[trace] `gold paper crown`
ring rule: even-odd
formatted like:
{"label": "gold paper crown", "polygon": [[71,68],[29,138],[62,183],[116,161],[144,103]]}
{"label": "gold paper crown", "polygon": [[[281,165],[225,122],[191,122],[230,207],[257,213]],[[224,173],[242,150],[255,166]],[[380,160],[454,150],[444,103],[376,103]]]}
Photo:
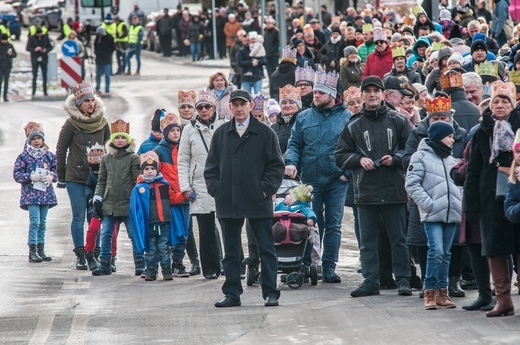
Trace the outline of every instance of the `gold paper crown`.
{"label": "gold paper crown", "polygon": [[440,81],[441,89],[445,89],[457,87],[463,87],[463,84],[462,73],[458,71],[453,70],[449,70],[445,72],[440,74]]}
{"label": "gold paper crown", "polygon": [[392,49],[392,58],[403,57],[407,56],[406,55],[404,47],[396,47]]}
{"label": "gold paper crown", "polygon": [[508,82],[496,81],[491,84],[491,99],[492,99],[497,96],[504,96],[512,100],[516,100],[516,89],[515,85],[511,82]]}
{"label": "gold paper crown", "polygon": [[343,96],[346,103],[347,103],[351,100],[358,98],[361,98],[361,92],[359,88],[354,86],[350,86],[345,92],[344,90]]}
{"label": "gold paper crown", "polygon": [[264,111],[264,104],[265,98],[263,94],[260,93],[254,96],[253,97],[254,106],[252,110],[257,111]]}
{"label": "gold paper crown", "polygon": [[417,17],[417,15],[421,13],[426,14],[426,12],[422,6],[418,5],[414,7],[413,6],[412,11],[413,15]]}
{"label": "gold paper crown", "polygon": [[24,126],[24,129],[26,137],[30,134],[34,132],[39,132],[43,134],[44,132],[42,124],[41,123],[31,122],[33,121],[29,122]]}
{"label": "gold paper crown", "polygon": [[141,165],[146,162],[148,164],[153,164],[155,161],[158,165],[159,163],[159,158],[155,151],[149,151],[145,153],[144,153],[139,156],[140,160],[140,165]]}
{"label": "gold paper crown", "polygon": [[88,164],[99,164],[101,161],[101,159],[104,154],[104,147],[100,144],[97,141],[93,146],[89,147],[87,147],[87,158]]}
{"label": "gold paper crown", "polygon": [[279,97],[280,101],[285,100],[283,99],[301,100],[301,98],[300,89],[289,84],[279,89]]}
{"label": "gold paper crown", "polygon": [[451,97],[449,97],[439,96],[431,100],[428,97],[426,100],[426,109],[428,113],[443,113],[450,112],[452,108],[451,103]]}
{"label": "gold paper crown", "polygon": [[431,52],[438,51],[444,47],[444,44],[440,42],[434,42],[432,45],[430,50]]}
{"label": "gold paper crown", "polygon": [[340,17],[338,16],[332,16],[331,19],[331,23],[340,23]]}
{"label": "gold paper crown", "polygon": [[161,119],[160,124],[161,129],[164,133],[164,131],[169,125],[175,124],[181,127],[181,123],[179,115],[173,113],[169,113]]}
{"label": "gold paper crown", "polygon": [[509,81],[513,83],[516,86],[520,86],[520,71],[512,70],[509,73]]}
{"label": "gold paper crown", "polygon": [[474,69],[475,67],[475,72],[481,76],[492,76],[498,78],[498,64],[494,64],[489,61],[487,61],[480,64],[475,64]]}
{"label": "gold paper crown", "polygon": [[307,81],[313,83],[314,83],[315,75],[315,70],[310,67],[300,68],[302,67],[297,67],[296,71],[295,72],[295,84],[299,82],[300,81]]}
{"label": "gold paper crown", "polygon": [[362,27],[362,33],[366,33],[373,32],[373,25],[371,24],[363,24]]}
{"label": "gold paper crown", "polygon": [[130,124],[121,119],[119,119],[116,121],[111,123],[111,132],[112,134],[117,133],[124,133],[129,134],[130,130]]}
{"label": "gold paper crown", "polygon": [[195,104],[197,95],[196,95],[195,91],[191,90],[185,91],[182,90],[178,92],[178,101],[179,105],[186,104],[190,104],[194,106]]}
{"label": "gold paper crown", "polygon": [[74,95],[75,99],[79,99],[85,95],[89,94],[93,96],[94,95],[94,91],[90,83],[89,82],[83,81],[83,82],[74,87],[72,87],[72,92]]}
{"label": "gold paper crown", "polygon": [[207,103],[213,105],[215,108],[217,103],[215,94],[213,91],[205,90],[199,90],[195,104],[197,105],[200,103]]}

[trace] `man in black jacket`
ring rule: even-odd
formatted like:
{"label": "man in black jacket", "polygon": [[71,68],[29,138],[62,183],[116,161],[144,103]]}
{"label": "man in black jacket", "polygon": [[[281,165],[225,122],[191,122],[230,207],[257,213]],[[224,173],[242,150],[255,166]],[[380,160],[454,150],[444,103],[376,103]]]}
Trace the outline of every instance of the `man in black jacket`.
{"label": "man in black jacket", "polygon": [[280,63],[270,78],[269,89],[270,87],[270,97],[278,101],[279,99],[279,90],[286,85],[294,85],[295,81],[296,61],[296,50],[289,48],[285,48],[282,53],[282,59]]}
{"label": "man in black jacket", "polygon": [[3,101],[8,103],[8,91],[9,79],[12,66],[12,59],[16,58],[17,54],[12,44],[8,42],[8,34],[1,34],[0,45],[0,91],[3,83]]}
{"label": "man in black jacket", "polygon": [[378,253],[379,235],[383,226],[387,233],[392,247],[392,266],[396,278],[399,295],[411,296],[409,254],[405,239],[407,194],[404,185],[404,173],[401,161],[410,129],[406,119],[386,106],[383,102],[384,85],[380,77],[370,76],[363,80],[361,87],[364,104],[361,113],[346,124],[339,138],[335,155],[336,163],[341,169],[353,171],[355,205],[357,205],[360,228],[360,250],[364,283],[350,294],[353,298],[380,294],[379,257]]}
{"label": "man in black jacket", "polygon": [[274,24],[274,19],[271,17],[266,18],[266,23],[264,35],[264,46],[266,53],[266,67],[269,80],[270,79],[278,64],[280,53],[279,30]]}
{"label": "man in black jacket", "polygon": [[163,16],[159,19],[156,25],[157,26],[157,30],[159,34],[159,39],[162,53],[164,57],[171,57],[172,51],[172,44],[171,46],[172,38],[172,31],[174,27],[174,20],[172,16],[169,16],[169,11],[166,7],[163,12]]}
{"label": "man in black jacket", "polygon": [[38,75],[38,71],[41,67],[42,74],[43,86],[43,90],[44,96],[48,96],[47,89],[47,76],[48,54],[53,48],[50,41],[48,35],[43,35],[42,28],[38,27],[36,31],[35,35],[29,37],[27,46],[27,50],[31,53],[32,75],[33,76],[32,83],[32,96],[34,96],[36,92],[36,83]]}
{"label": "man in black jacket", "polygon": [[275,194],[282,181],[284,170],[284,164],[277,137],[273,130],[251,115],[251,110],[254,105],[250,94],[243,90],[234,90],[230,96],[230,109],[234,119],[219,127],[213,135],[204,172],[208,193],[215,198],[217,216],[221,222],[225,252],[223,264],[226,279],[222,287],[225,297],[220,301],[215,303],[215,307],[233,307],[241,305],[240,296],[243,292],[240,275],[241,269],[241,235],[244,219],[248,218],[257,242],[261,262],[262,280],[262,293],[266,306],[277,306],[280,293],[276,286],[277,270],[277,260],[272,229],[273,206],[271,197]]}
{"label": "man in black jacket", "polygon": [[96,30],[96,36],[94,44],[95,59],[96,67],[96,85],[95,89],[97,94],[100,94],[100,89],[101,77],[104,73],[105,77],[105,94],[109,94],[110,90],[110,83],[111,73],[112,59],[113,53],[115,49],[115,45],[114,40],[112,36],[107,34],[104,28],[100,26]]}

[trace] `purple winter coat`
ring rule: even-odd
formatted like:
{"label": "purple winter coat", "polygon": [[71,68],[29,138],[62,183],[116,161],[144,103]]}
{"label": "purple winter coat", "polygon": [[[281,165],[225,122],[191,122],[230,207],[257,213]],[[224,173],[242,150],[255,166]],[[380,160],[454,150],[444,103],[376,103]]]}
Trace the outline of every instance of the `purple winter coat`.
{"label": "purple winter coat", "polygon": [[36,168],[44,168],[49,170],[53,175],[53,182],[57,182],[56,163],[56,156],[52,153],[48,151],[39,158],[34,157],[28,152],[27,147],[17,158],[14,165],[13,176],[15,181],[21,184],[21,190],[20,207],[25,210],[28,209],[27,205],[49,205],[49,207],[53,207],[57,205],[57,198],[53,186],[47,187],[47,191],[41,191],[33,189],[33,185],[30,178],[31,172],[36,171]]}

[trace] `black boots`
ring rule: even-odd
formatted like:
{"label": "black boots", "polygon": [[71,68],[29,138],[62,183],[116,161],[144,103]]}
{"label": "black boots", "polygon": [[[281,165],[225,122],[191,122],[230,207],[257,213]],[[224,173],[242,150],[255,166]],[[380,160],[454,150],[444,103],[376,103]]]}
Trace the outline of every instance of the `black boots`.
{"label": "black boots", "polygon": [[135,272],[135,276],[140,276],[145,270],[145,260],[143,256],[136,256],[135,258],[134,256]]}
{"label": "black boots", "polygon": [[92,275],[97,276],[109,275],[112,273],[111,262],[111,257],[108,258],[100,257],[100,263],[98,267],[92,271]]}
{"label": "black boots", "polygon": [[37,247],[37,252],[38,256],[40,256],[43,261],[51,261],[52,259],[52,257],[46,255],[44,248],[44,244],[38,244]]}
{"label": "black boots", "polygon": [[116,264],[116,260],[117,260],[115,256],[113,258],[112,256],[110,263],[111,270],[114,274],[117,270]]}
{"label": "black boots", "polygon": [[36,263],[41,262],[43,261],[41,257],[38,255],[37,250],[37,245],[29,245],[29,257],[28,261],[32,263]]}
{"label": "black boots", "polygon": [[194,259],[196,260],[192,261],[190,270],[189,271],[190,276],[192,276],[200,274],[201,272],[200,262],[199,259]]}
{"label": "black boots", "polygon": [[173,275],[171,265],[161,265],[163,277],[163,280],[173,280]]}
{"label": "black boots", "polygon": [[465,291],[461,289],[460,285],[459,284],[459,277],[455,276],[449,278],[449,285],[448,287],[449,297],[465,297]]}
{"label": "black boots", "polygon": [[86,253],[83,246],[82,247],[78,247],[73,250],[75,253],[77,258],[76,263],[76,269],[79,270],[87,270],[87,264],[85,256]]}
{"label": "black boots", "polygon": [[[193,233],[190,228],[190,235],[188,236],[186,248],[186,252],[190,260],[191,264],[191,266],[189,272],[190,276],[197,275],[201,273],[201,269],[200,265],[199,256],[195,239]],[[191,220],[190,222],[190,226],[192,226]]]}
{"label": "black boots", "polygon": [[94,254],[94,252],[86,252],[85,256],[88,266],[88,268],[91,272],[99,266],[99,263],[96,258]]}
{"label": "black boots", "polygon": [[257,266],[259,263],[259,257],[258,252],[257,245],[248,245],[248,257],[243,260],[242,264],[246,266],[250,265]]}
{"label": "black boots", "polygon": [[155,281],[157,278],[157,269],[156,267],[152,267],[148,266],[147,269],[145,277],[145,281]]}

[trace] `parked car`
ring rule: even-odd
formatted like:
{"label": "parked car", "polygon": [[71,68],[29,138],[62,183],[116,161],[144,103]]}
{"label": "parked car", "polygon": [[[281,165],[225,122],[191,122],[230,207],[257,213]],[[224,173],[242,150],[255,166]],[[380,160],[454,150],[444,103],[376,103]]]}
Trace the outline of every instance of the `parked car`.
{"label": "parked car", "polygon": [[65,3],[65,0],[29,0],[26,7],[22,10],[21,14],[22,18],[22,24],[25,28],[33,24],[35,19],[37,18],[41,19],[42,23],[50,29],[55,28],[61,28],[61,19],[62,9]]}
{"label": "parked car", "polygon": [[13,6],[5,3],[0,3],[0,22],[5,20],[9,21],[9,28],[12,36],[13,34],[16,40],[20,39],[21,31],[21,26],[18,15],[16,11]]}

